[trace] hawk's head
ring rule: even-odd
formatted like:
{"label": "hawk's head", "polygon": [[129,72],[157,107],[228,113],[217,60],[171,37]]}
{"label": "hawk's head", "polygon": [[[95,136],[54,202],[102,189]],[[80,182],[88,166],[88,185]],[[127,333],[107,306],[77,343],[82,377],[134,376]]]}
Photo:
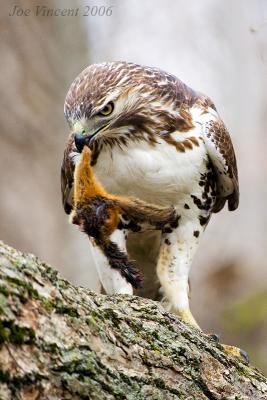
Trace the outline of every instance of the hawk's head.
{"label": "hawk's head", "polygon": [[72,131],[75,135],[76,146],[80,152],[85,143],[90,145],[94,143],[111,144],[126,144],[130,140],[144,140],[155,142],[155,133],[168,133],[175,130],[181,121],[179,110],[181,102],[191,101],[195,94],[174,76],[156,68],[144,67],[132,63],[120,62],[111,62],[92,65],[85,69],[73,82],[66,96],[64,112]]}

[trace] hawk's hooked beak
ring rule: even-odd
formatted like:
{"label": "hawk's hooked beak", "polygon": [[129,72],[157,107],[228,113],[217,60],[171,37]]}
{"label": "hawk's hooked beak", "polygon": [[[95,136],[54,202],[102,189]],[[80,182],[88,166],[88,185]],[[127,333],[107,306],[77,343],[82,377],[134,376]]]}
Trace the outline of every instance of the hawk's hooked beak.
{"label": "hawk's hooked beak", "polygon": [[81,153],[83,149],[84,146],[87,145],[89,146],[93,138],[100,132],[104,131],[108,128],[110,124],[108,124],[101,127],[93,133],[94,134],[89,135],[79,132],[75,133],[74,135],[74,139],[77,150]]}
{"label": "hawk's hooked beak", "polygon": [[80,153],[82,152],[83,148],[86,143],[86,139],[87,137],[81,133],[75,133],[74,138],[75,144],[78,151]]}

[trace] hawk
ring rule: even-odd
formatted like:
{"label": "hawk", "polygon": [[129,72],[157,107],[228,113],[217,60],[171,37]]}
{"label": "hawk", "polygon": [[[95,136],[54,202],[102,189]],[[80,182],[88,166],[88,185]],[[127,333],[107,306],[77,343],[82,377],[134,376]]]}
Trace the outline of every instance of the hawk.
{"label": "hawk", "polygon": [[[66,213],[70,213],[73,206],[73,195],[72,190],[75,165],[79,162],[84,145],[89,146],[92,152],[91,163],[94,173],[107,191],[115,195],[130,196],[161,207],[174,207],[179,217],[177,226],[162,230],[160,250],[156,271],[164,296],[171,311],[177,314],[186,322],[199,328],[190,310],[189,303],[189,275],[190,267],[201,237],[213,213],[217,213],[227,204],[230,212],[238,208],[239,198],[238,175],[234,149],[228,132],[213,103],[208,97],[192,89],[173,75],[158,69],[125,62],[108,62],[90,66],[80,73],[71,85],[67,94],[64,107],[64,112],[70,128],[70,136],[65,150],[61,173],[63,205]],[[99,277],[106,292],[110,294],[119,293],[133,294],[132,285],[116,270],[111,268],[103,257],[97,266]],[[126,247],[126,240],[123,228],[113,234],[112,239],[123,251]]]}

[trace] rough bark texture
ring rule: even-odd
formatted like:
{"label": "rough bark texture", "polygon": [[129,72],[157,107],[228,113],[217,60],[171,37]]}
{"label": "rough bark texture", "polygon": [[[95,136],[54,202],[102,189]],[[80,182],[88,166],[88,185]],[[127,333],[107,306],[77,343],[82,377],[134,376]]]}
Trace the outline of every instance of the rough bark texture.
{"label": "rough bark texture", "polygon": [[158,303],[146,299],[124,295],[108,296],[97,294],[80,287],[75,287],[66,281],[59,278],[54,269],[38,260],[35,256],[21,253],[1,243],[0,248],[0,344],[0,399],[7,399],[135,399],[267,399],[267,381],[258,371],[238,360],[227,356],[219,346],[208,337],[192,329],[180,322],[178,318],[166,312]]}

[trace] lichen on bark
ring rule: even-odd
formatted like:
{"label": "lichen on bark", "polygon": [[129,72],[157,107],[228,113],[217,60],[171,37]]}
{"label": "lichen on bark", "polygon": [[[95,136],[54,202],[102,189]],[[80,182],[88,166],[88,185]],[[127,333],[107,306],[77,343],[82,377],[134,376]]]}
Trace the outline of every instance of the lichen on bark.
{"label": "lichen on bark", "polygon": [[2,243],[0,249],[0,399],[7,399],[93,399],[125,399],[129,400],[156,399],[267,399],[267,380],[257,370],[241,361],[225,354],[220,345],[213,342],[211,338],[183,324],[178,318],[167,312],[156,302],[134,296],[121,295],[107,296],[95,293],[81,287],[76,287],[59,277],[55,269],[41,262],[33,255],[21,253]]}

